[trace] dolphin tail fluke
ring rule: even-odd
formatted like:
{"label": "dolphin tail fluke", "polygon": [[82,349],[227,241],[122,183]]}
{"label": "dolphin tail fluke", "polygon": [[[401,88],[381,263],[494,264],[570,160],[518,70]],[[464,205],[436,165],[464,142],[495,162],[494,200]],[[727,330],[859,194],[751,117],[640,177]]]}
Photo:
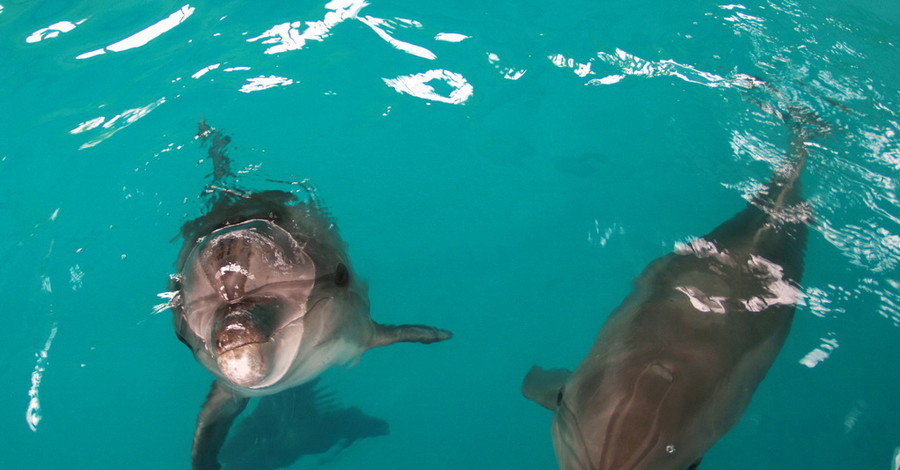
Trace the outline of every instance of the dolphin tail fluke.
{"label": "dolphin tail fluke", "polygon": [[218,453],[224,443],[229,430],[235,418],[243,411],[249,399],[238,395],[215,380],[199,415],[195,431],[192,452],[192,470],[217,470],[221,467],[218,462]]}
{"label": "dolphin tail fluke", "polygon": [[415,342],[427,344],[446,340],[452,338],[452,332],[425,325],[386,325],[375,323],[375,333],[370,347],[380,347],[399,342]]}
{"label": "dolphin tail fluke", "polygon": [[534,366],[528,373],[523,381],[522,392],[525,397],[552,411],[557,409],[559,395],[562,388],[568,380],[572,373],[571,371],[564,369],[544,369],[538,366]]}

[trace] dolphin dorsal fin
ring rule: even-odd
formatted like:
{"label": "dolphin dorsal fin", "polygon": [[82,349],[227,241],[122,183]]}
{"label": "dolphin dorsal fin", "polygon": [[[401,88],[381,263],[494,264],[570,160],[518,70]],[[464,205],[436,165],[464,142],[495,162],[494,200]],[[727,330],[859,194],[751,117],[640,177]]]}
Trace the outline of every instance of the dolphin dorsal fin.
{"label": "dolphin dorsal fin", "polygon": [[533,366],[524,379],[522,387],[522,392],[525,397],[552,411],[556,411],[558,404],[558,400],[561,390],[573,372],[565,369],[544,369],[538,366]]}

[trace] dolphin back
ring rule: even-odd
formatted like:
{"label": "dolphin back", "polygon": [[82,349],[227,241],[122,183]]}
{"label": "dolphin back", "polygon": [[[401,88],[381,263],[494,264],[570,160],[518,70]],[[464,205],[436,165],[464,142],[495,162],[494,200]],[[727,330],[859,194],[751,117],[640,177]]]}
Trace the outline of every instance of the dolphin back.
{"label": "dolphin back", "polygon": [[682,470],[696,468],[706,451],[736,423],[777,356],[789,332],[800,291],[811,211],[802,194],[800,178],[808,158],[808,139],[828,133],[828,129],[812,112],[791,108],[779,115],[788,125],[791,136],[785,163],[743,208],[702,237],[676,247],[675,251],[652,261],[635,281],[633,291],[608,317],[592,347],[575,372],[532,368],[523,382],[522,395],[555,412],[552,430],[559,466],[566,470]]}

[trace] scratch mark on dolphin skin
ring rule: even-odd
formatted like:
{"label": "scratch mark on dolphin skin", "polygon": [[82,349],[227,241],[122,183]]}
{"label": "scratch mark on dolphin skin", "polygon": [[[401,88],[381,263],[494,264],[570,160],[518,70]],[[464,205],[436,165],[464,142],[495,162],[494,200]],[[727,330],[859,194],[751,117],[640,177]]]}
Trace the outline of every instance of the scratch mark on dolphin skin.
{"label": "scratch mark on dolphin skin", "polygon": [[37,427],[42,418],[40,407],[39,389],[47,361],[49,350],[57,333],[57,325],[54,321],[49,335],[42,350],[36,354],[36,363],[33,371],[31,375],[31,387],[28,393],[29,399],[29,403],[26,412],[26,421],[31,431],[37,431]]}

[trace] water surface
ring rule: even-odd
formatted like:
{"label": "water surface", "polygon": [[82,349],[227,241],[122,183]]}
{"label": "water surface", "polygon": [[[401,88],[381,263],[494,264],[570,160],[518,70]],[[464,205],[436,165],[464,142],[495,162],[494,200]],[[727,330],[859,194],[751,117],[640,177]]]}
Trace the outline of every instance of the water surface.
{"label": "water surface", "polygon": [[[179,225],[198,215],[211,168],[194,136],[200,118],[233,136],[231,155],[245,187],[270,188],[269,179],[311,182],[336,219],[359,273],[369,281],[373,318],[386,323],[415,322],[443,326],[457,333],[453,341],[429,346],[401,345],[369,352],[354,368],[331,371],[322,381],[337,408],[353,408],[390,425],[390,434],[361,438],[345,448],[304,456],[292,468],[474,469],[485,468],[549,469],[555,466],[549,431],[551,415],[519,395],[520,380],[532,364],[574,368],[587,351],[605,317],[629,291],[631,281],[649,261],[728,218],[786,157],[787,129],[756,103],[807,105],[834,127],[831,136],[815,142],[803,183],[817,219],[808,244],[804,299],[785,347],[739,424],[704,458],[703,469],[898,468],[900,372],[900,244],[898,102],[900,7],[888,2],[778,0],[723,4],[712,2],[421,2],[340,0],[332,2],[74,2],[0,0],[0,103],[0,247],[4,317],[0,350],[0,431],[7,443],[2,468],[187,468],[193,424],[211,380],[172,333],[170,312],[156,310],[174,265]],[[746,90],[753,79],[766,81],[769,91]]]}

